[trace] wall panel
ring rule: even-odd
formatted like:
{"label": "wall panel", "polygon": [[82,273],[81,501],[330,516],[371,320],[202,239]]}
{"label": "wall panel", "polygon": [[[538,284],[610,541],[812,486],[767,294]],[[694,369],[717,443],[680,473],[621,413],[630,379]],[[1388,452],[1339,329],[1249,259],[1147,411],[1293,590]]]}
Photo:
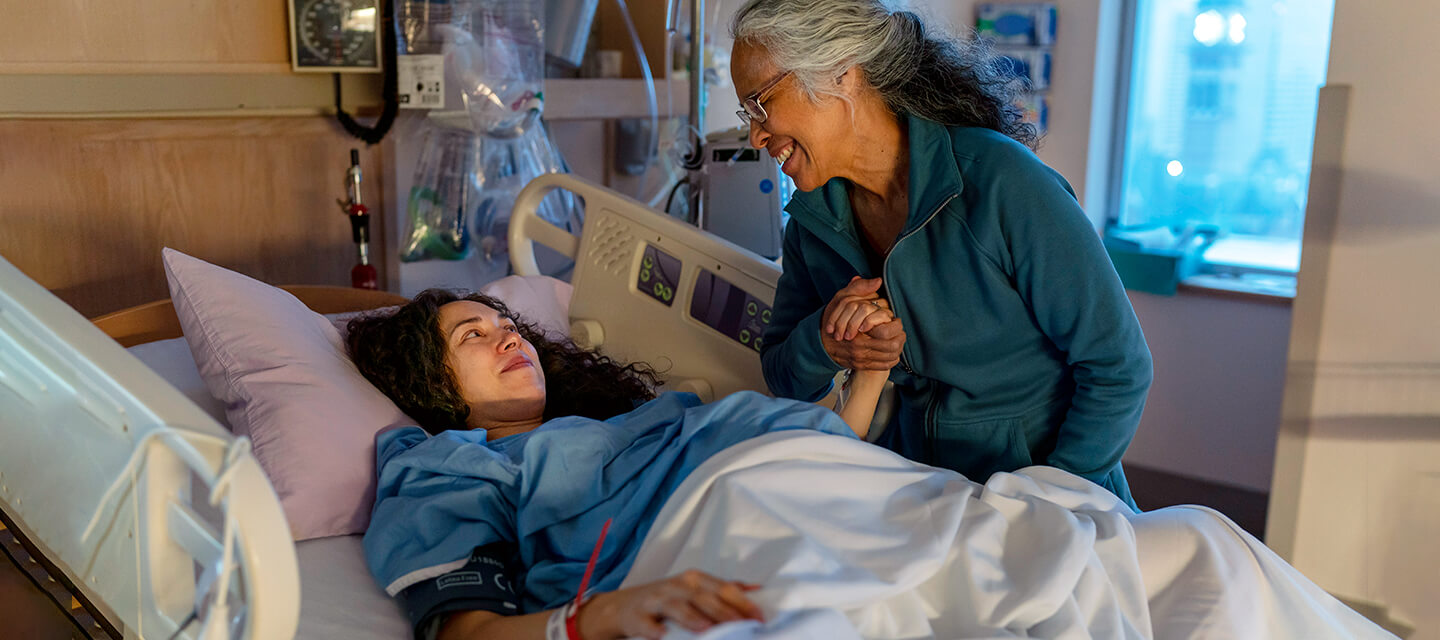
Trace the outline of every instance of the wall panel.
{"label": "wall panel", "polygon": [[351,147],[359,148],[366,177],[363,198],[377,215],[372,217],[372,252],[385,287],[382,147],[367,148],[344,133],[331,119],[318,117],[246,118],[43,120],[0,120],[0,254],[88,317],[167,296],[159,248],[169,246],[272,283],[348,285],[355,254],[348,223],[334,200],[344,196],[343,178]]}

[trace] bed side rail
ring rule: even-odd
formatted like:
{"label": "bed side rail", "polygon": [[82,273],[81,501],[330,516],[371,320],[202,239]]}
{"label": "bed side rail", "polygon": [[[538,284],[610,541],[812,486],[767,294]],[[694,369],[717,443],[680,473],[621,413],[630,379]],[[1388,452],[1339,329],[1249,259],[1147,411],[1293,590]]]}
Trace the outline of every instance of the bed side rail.
{"label": "bed side rail", "polygon": [[[0,505],[26,537],[128,638],[167,639],[184,627],[180,637],[198,638],[204,628],[233,625],[237,638],[292,639],[299,620],[299,581],[293,542],[276,495],[243,441],[234,437],[162,379],[65,304],[0,257]],[[232,569],[223,569],[228,537]],[[228,591],[223,604],[215,605],[216,595]],[[201,603],[199,619],[190,619]]]}

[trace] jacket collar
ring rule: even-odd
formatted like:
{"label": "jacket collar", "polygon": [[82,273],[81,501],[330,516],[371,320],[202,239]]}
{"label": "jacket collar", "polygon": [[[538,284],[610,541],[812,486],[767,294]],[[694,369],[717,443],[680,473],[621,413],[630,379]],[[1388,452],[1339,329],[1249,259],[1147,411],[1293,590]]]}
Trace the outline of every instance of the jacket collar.
{"label": "jacket collar", "polygon": [[[906,115],[910,159],[907,221],[901,236],[924,223],[939,206],[962,191],[963,185],[949,130],[943,125],[912,115]],[[820,188],[810,192],[795,192],[785,209],[813,231],[825,228],[855,236],[855,228],[848,195],[848,180],[834,177]]]}

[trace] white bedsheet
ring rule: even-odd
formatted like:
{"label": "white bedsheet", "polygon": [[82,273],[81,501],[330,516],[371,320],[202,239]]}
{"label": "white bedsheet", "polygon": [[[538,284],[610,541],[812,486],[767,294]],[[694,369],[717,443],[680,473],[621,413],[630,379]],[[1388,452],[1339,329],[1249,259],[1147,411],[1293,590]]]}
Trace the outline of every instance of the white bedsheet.
{"label": "white bedsheet", "polygon": [[368,571],[361,546],[361,535],[351,535],[307,540],[296,544],[301,581],[301,617],[295,640],[403,640],[412,636],[409,621],[396,600],[389,597],[375,584]]}
{"label": "white bedsheet", "polygon": [[[737,623],[710,630],[702,638],[782,637],[835,638],[1381,638],[1393,637],[1335,600],[1219,513],[1200,507],[1169,508],[1138,516],[1098,486],[1056,469],[1037,467],[995,476],[983,487],[952,472],[916,465],[884,449],[849,439],[787,431],[768,435],[728,449],[699,467],[668,502],[642,548],[626,584],[644,583],[694,567],[724,577],[766,585],[751,597],[765,609],[772,624]],[[683,639],[692,635],[676,629],[670,636]]]}

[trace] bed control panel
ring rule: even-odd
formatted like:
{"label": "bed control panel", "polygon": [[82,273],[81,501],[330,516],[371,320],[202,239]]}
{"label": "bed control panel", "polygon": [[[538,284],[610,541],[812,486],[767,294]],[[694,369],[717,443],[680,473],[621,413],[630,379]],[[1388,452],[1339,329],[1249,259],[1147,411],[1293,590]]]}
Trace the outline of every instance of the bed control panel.
{"label": "bed control panel", "polygon": [[[576,259],[569,315],[574,340],[598,347],[603,355],[625,362],[644,362],[656,369],[667,388],[692,391],[708,402],[745,389],[768,394],[759,355],[781,271],[778,264],[724,239],[602,187],[568,174],[547,174],[536,179],[519,192],[509,225],[510,257],[516,274],[538,274],[540,269],[533,259],[535,243]],[[567,189],[585,201],[585,226],[580,238],[547,222],[536,211],[550,190]]]}
{"label": "bed control panel", "polygon": [[771,319],[771,306],[707,269],[700,269],[696,279],[694,291],[691,297],[690,314],[693,318],[747,347],[759,352],[763,344],[763,334]]}
{"label": "bed control panel", "polygon": [[636,289],[669,307],[673,304],[678,287],[682,264],[679,259],[662,251],[652,244],[647,244],[641,259],[641,263],[636,282]]}

